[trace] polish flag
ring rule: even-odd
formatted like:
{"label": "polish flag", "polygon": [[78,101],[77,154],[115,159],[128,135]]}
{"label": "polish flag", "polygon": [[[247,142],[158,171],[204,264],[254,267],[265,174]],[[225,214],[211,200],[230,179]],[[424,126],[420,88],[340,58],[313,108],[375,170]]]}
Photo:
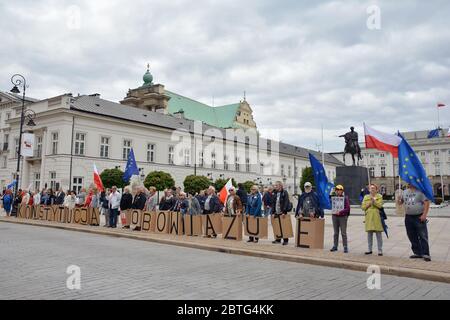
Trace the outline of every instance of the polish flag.
{"label": "polish flag", "polygon": [[99,191],[102,192],[104,191],[104,187],[100,176],[99,174],[96,166],[94,162],[94,183]]}
{"label": "polish flag", "polygon": [[390,134],[379,131],[369,127],[364,124],[366,148],[370,148],[379,150],[389,152],[394,156],[392,157],[398,158],[398,147],[402,141],[400,137],[394,134]]}
{"label": "polish flag", "polygon": [[219,199],[222,203],[223,204],[225,203],[227,198],[229,194],[229,191],[232,187],[233,189],[232,179],[230,179],[222,189],[219,193]]}

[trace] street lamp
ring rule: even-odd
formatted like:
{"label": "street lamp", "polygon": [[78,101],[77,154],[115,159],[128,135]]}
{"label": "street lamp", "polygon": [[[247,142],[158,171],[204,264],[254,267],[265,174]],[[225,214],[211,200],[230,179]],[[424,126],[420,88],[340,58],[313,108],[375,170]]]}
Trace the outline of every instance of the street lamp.
{"label": "street lamp", "polygon": [[16,178],[15,195],[19,189],[20,181],[20,162],[21,158],[22,138],[24,122],[26,117],[28,119],[27,126],[35,126],[34,119],[36,115],[34,111],[30,110],[25,111],[25,100],[26,88],[27,86],[25,77],[20,74],[14,74],[11,78],[11,82],[14,86],[10,91],[15,94],[20,94],[19,86],[23,89],[22,99],[21,116],[19,134],[19,140],[17,160],[16,174]]}

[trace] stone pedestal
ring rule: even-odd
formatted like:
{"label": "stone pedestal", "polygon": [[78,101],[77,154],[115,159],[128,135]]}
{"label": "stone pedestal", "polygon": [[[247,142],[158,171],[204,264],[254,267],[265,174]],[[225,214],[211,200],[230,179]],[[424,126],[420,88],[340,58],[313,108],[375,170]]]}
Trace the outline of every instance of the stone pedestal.
{"label": "stone pedestal", "polygon": [[336,167],[336,174],[335,185],[343,185],[345,190],[345,194],[349,197],[351,205],[359,205],[360,203],[359,197],[362,189],[367,185],[369,181],[368,176],[368,172],[367,168],[363,167],[355,166],[347,166],[343,167]]}

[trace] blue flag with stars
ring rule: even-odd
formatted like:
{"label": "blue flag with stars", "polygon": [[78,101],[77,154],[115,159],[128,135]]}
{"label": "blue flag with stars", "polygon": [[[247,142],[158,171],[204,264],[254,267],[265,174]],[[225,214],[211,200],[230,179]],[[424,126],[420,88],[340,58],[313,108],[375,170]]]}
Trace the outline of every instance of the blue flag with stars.
{"label": "blue flag with stars", "polygon": [[440,130],[442,129],[434,129],[436,130],[431,130],[428,135],[428,139],[437,138],[441,137],[440,136]]}
{"label": "blue flag with stars", "polygon": [[133,149],[131,149],[128,156],[128,159],[125,171],[123,177],[123,181],[125,182],[129,182],[130,178],[134,175],[139,175],[139,170],[137,166],[135,158]]}
{"label": "blue flag with stars", "polygon": [[309,154],[310,161],[314,176],[317,194],[318,194],[320,206],[323,209],[331,209],[331,204],[330,195],[331,191],[334,187],[334,184],[329,182],[324,169],[323,165],[311,154]]}
{"label": "blue flag with stars", "polygon": [[432,186],[422,165],[417,155],[410,145],[409,145],[404,137],[399,133],[397,134],[403,139],[399,146],[399,170],[401,178],[406,182],[413,185],[416,188],[425,194],[425,195],[430,201],[434,202],[434,197],[433,190]]}

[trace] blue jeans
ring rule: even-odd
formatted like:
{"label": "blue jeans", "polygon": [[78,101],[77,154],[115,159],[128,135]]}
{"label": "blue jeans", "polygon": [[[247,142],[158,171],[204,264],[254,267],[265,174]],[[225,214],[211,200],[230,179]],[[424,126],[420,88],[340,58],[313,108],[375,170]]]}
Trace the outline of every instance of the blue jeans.
{"label": "blue jeans", "polygon": [[427,222],[420,222],[420,215],[405,215],[405,224],[408,237],[411,243],[411,247],[414,254],[419,256],[428,257],[430,256],[428,237]]}
{"label": "blue jeans", "polygon": [[270,207],[265,207],[264,212],[264,216],[270,216],[272,213],[272,208]]}
{"label": "blue jeans", "polygon": [[119,212],[119,210],[117,209],[111,209],[113,208],[109,209],[109,226],[114,228],[117,227],[117,219]]}

